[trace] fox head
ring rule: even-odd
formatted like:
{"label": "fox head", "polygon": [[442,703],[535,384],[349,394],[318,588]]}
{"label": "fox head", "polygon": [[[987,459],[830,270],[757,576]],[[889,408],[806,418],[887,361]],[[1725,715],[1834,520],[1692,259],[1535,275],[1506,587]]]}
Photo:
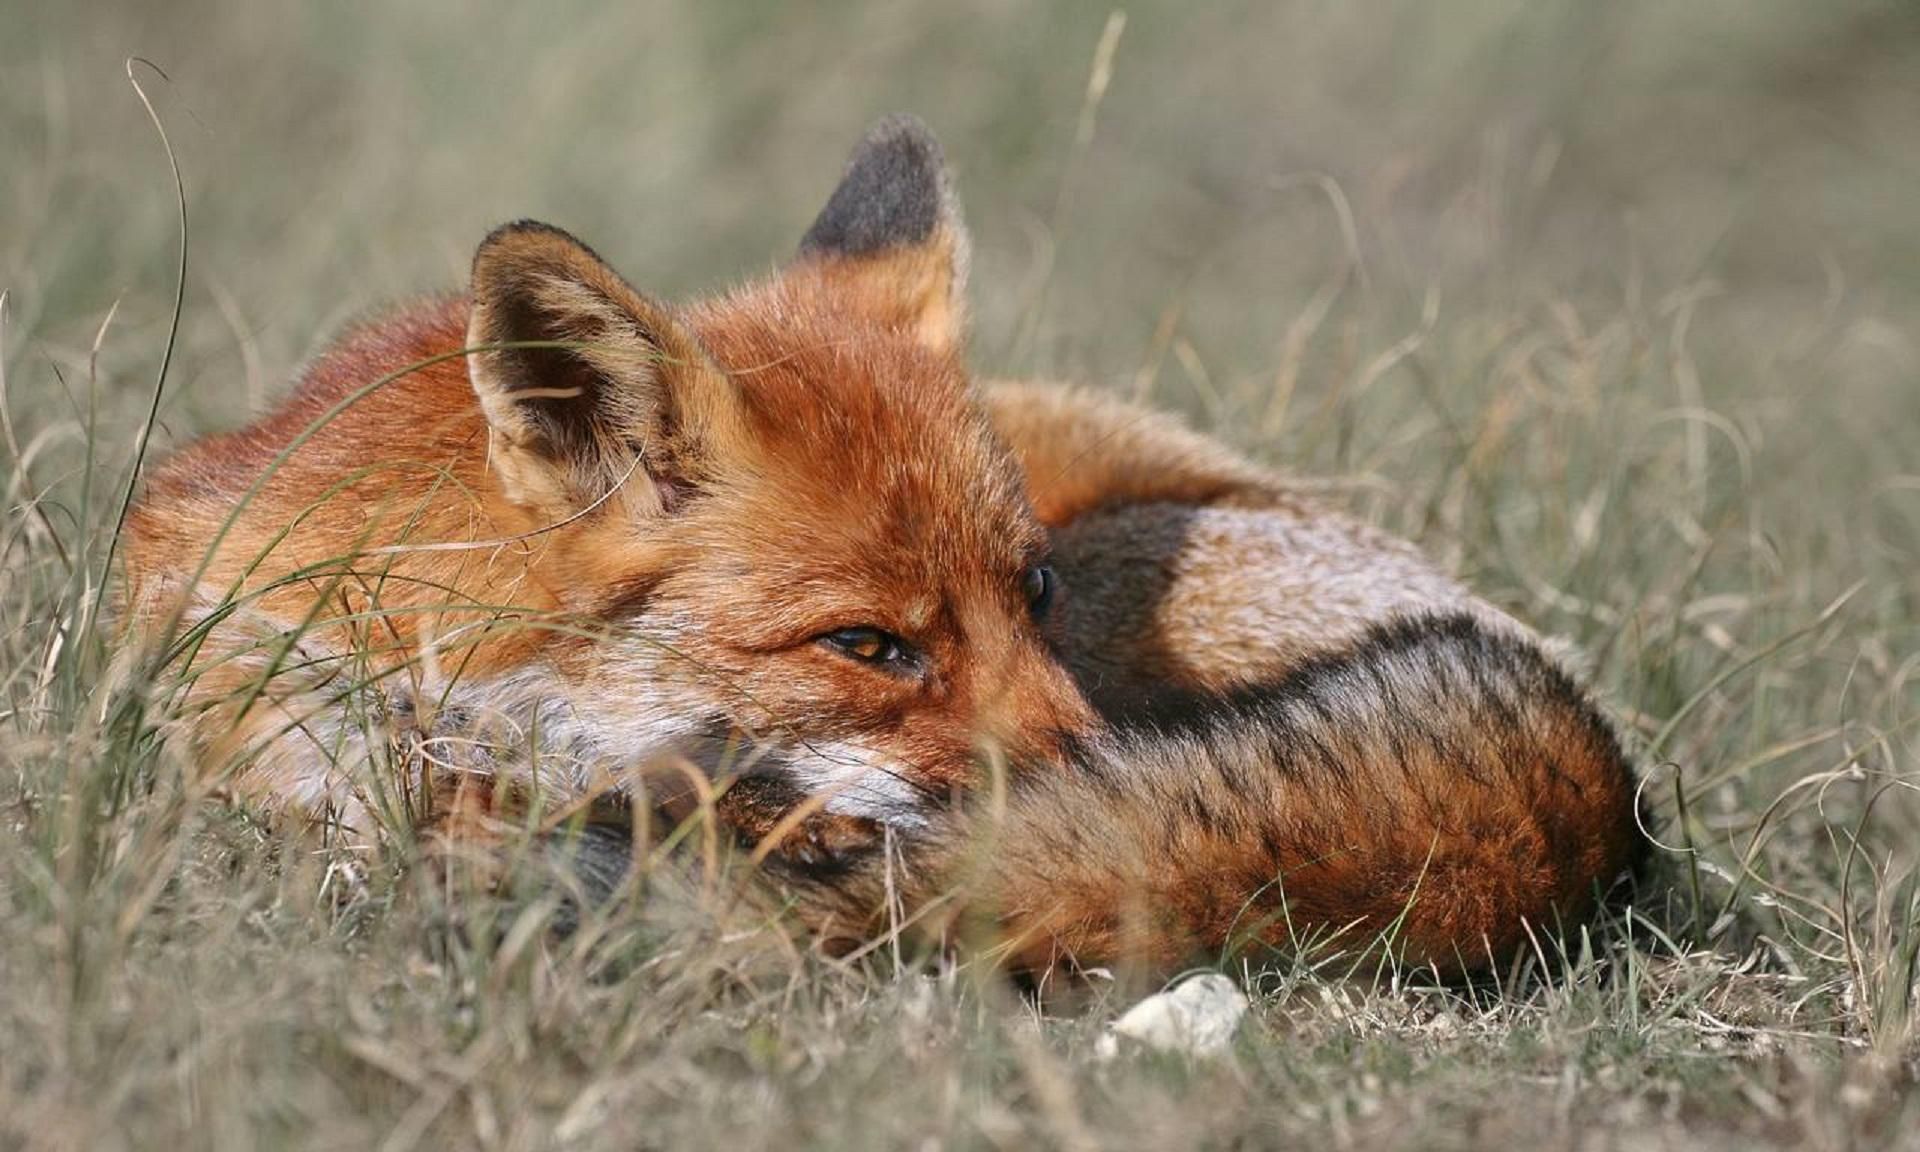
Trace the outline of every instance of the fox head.
{"label": "fox head", "polygon": [[535,574],[588,629],[556,631],[543,656],[598,745],[616,759],[721,745],[740,732],[754,738],[756,774],[781,797],[816,797],[828,812],[866,821],[909,822],[977,778],[983,745],[1022,761],[1043,760],[1095,721],[1087,702],[1050,650],[1048,622],[1056,581],[1017,466],[976,407],[963,357],[967,241],[938,145],[915,119],[888,118],[866,135],[791,264],[766,280],[680,308],[641,295],[577,239],[544,224],[510,224],[487,237],[473,262],[467,373],[488,423],[488,466],[506,497],[557,528],[542,543]]}

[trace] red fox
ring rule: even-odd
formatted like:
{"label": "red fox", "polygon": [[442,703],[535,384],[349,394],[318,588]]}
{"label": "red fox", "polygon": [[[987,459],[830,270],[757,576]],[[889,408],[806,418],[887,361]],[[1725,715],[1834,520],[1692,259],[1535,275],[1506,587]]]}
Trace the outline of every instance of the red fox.
{"label": "red fox", "polygon": [[[527,221],[499,228],[478,247],[467,294],[407,307],[348,334],[311,366],[289,398],[250,426],[189,445],[156,469],[130,519],[125,586],[132,634],[180,690],[173,735],[202,780],[249,806],[361,840],[404,826],[450,843],[484,840],[512,813],[646,806],[680,812],[701,792],[823,942],[844,947],[904,918],[935,929],[980,922],[1009,966],[1175,965],[1253,943],[1285,950],[1325,936],[1458,975],[1505,961],[1537,930],[1577,923],[1638,854],[1632,779],[1609,723],[1527,629],[1437,571],[1409,545],[1310,503],[1285,481],[1165,417],[1081,392],[1022,382],[974,383],[965,367],[967,240],[939,145],[916,119],[894,116],[870,130],[791,263],[772,276],[682,307],[647,298],[568,233]],[[648,770],[668,761],[694,770],[677,788]]]}

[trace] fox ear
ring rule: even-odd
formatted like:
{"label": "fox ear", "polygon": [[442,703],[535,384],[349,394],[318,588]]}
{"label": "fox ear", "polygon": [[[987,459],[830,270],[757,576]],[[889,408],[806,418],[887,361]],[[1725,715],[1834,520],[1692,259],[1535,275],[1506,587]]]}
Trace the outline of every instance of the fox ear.
{"label": "fox ear", "polygon": [[469,377],[491,428],[490,460],[512,500],[564,515],[613,498],[637,515],[671,511],[680,495],[698,483],[704,471],[703,450],[715,421],[723,418],[730,385],[669,310],[635,291],[589,248],[560,229],[524,220],[493,231],[478,248],[473,265],[467,354]]}
{"label": "fox ear", "polygon": [[965,336],[965,284],[969,258],[968,240],[940,146],[926,126],[914,116],[902,114],[880,119],[856,146],[839,184],[801,242],[799,266],[819,272],[852,292],[854,304],[888,324],[910,328],[926,345],[943,352],[959,347]]}

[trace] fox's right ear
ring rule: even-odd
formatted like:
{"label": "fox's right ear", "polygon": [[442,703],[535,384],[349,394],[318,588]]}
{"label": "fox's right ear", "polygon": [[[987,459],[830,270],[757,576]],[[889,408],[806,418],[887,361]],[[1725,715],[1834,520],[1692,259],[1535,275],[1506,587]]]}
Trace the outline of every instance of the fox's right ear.
{"label": "fox's right ear", "polygon": [[903,113],[879,120],[856,146],[837,187],[801,242],[796,268],[822,274],[843,291],[845,302],[886,324],[904,328],[941,353],[959,347],[965,336],[965,288],[970,249],[958,202],[939,144],[923,122]]}
{"label": "fox's right ear", "polygon": [[669,510],[707,471],[707,451],[733,410],[731,385],[668,308],[636,292],[587,246],[555,227],[524,221],[497,229],[479,246],[472,271],[467,363],[470,379],[491,428],[490,459],[510,498],[562,517],[608,499],[618,485],[617,502],[640,516]]}

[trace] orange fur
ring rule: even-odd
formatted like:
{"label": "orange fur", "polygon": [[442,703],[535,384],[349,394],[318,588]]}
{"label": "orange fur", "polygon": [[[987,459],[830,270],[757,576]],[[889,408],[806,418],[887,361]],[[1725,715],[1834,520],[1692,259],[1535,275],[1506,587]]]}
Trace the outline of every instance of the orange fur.
{"label": "orange fur", "polygon": [[[609,451],[639,454],[603,467],[571,457],[559,479],[532,424],[489,419],[463,356],[472,315],[464,299],[423,304],[351,336],[317,363],[288,401],[252,428],[202,441],[165,462],[132,519],[127,568],[136,621],[153,631],[197,595],[199,617],[237,593],[248,610],[216,628],[192,670],[193,757],[214,771],[234,771],[233,791],[270,808],[306,796],[349,806],[350,781],[313,787],[314,755],[275,755],[274,746],[309,741],[314,676],[267,675],[264,695],[246,696],[262,662],[236,656],[297,630],[298,662],[338,680],[351,656],[369,656],[367,679],[419,677],[426,663],[475,683],[537,665],[577,713],[610,714],[637,693],[698,700],[716,722],[801,742],[849,742],[907,788],[938,794],[969,782],[982,738],[1022,755],[1045,756],[1062,733],[1085,729],[1093,717],[1022,600],[1022,576],[1046,549],[1014,465],[974,405],[957,355],[923,343],[917,325],[892,324],[818,266],[803,263],[784,276],[675,313],[647,306],[649,324],[675,330],[676,359],[659,367],[663,426],[611,429]],[[926,665],[910,678],[856,665],[815,642],[825,632],[868,624],[910,639]],[[581,268],[591,259],[568,238],[511,236],[515,249],[554,245]],[[606,632],[649,628],[663,626],[643,655],[606,641]],[[660,491],[685,487],[684,508],[662,509]],[[390,375],[324,424],[322,414]],[[659,749],[614,749],[616,761]],[[257,494],[248,491],[283,452]],[[598,480],[611,499],[584,490]]]}

